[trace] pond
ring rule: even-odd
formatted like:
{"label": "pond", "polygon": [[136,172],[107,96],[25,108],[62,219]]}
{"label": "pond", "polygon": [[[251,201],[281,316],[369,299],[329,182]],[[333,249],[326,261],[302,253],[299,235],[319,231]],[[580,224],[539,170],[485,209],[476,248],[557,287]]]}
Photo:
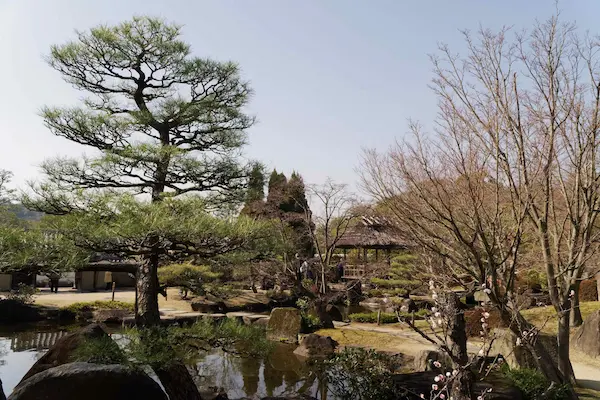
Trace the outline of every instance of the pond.
{"label": "pond", "polygon": [[[278,344],[268,358],[245,358],[216,349],[198,354],[197,360],[190,368],[197,385],[202,388],[215,387],[225,388],[229,399],[277,396],[295,393],[305,393],[322,400],[334,400],[307,365],[299,360],[293,353],[295,346]],[[0,378],[3,382],[5,394],[8,396],[33,364],[61,337],[66,334],[75,327],[61,327],[40,325],[30,326],[11,327],[9,332],[6,327],[0,328]]]}

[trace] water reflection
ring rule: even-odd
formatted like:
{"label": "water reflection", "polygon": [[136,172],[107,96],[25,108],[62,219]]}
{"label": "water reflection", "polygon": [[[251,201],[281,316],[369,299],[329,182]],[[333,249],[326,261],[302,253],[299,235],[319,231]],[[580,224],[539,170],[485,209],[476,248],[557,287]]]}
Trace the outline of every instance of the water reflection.
{"label": "water reflection", "polygon": [[[198,386],[204,388],[212,387],[225,388],[229,398],[233,399],[245,397],[256,398],[268,396],[278,396],[295,393],[305,393],[322,400],[334,400],[332,396],[327,397],[327,391],[313,371],[293,354],[294,346],[278,344],[268,358],[252,357],[243,357],[218,349],[200,353],[190,366],[191,371]],[[20,328],[15,332],[0,331],[0,377],[4,384],[5,394],[10,394],[19,381],[40,356],[60,338],[68,334],[71,328],[55,328],[41,326]],[[115,333],[114,338],[118,339],[121,335]]]}

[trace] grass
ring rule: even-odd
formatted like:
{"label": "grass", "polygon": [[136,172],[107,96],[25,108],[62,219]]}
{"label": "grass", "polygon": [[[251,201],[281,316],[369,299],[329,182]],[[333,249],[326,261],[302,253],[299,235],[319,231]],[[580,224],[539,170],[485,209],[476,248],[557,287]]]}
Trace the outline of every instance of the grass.
{"label": "grass", "polygon": [[[556,313],[553,306],[548,306],[544,307],[539,307],[521,311],[522,315],[531,323],[543,331],[548,333],[555,334],[557,333],[557,322]],[[597,310],[600,310],[600,302],[597,301],[593,302],[584,302],[580,303],[580,308],[584,321],[588,315]]]}

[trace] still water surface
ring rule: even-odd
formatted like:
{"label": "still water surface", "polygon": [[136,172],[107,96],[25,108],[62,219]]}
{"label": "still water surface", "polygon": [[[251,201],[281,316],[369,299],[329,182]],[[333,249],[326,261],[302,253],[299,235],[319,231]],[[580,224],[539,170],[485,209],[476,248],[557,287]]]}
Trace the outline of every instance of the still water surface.
{"label": "still water surface", "polygon": [[[199,387],[222,387],[226,389],[229,398],[276,396],[292,393],[307,393],[319,399],[334,400],[331,394],[327,395],[315,374],[292,353],[296,346],[278,345],[268,358],[244,358],[216,349],[200,353],[197,360],[191,368],[195,380]],[[0,374],[7,397],[24,375],[40,356],[61,337],[67,334],[70,328],[38,325],[35,326],[11,327],[10,332],[5,328],[0,328]]]}

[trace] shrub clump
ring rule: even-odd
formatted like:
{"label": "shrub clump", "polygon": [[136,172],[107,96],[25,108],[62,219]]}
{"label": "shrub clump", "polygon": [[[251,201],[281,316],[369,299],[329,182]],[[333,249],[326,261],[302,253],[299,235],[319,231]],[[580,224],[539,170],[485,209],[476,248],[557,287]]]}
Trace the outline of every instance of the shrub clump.
{"label": "shrub clump", "polygon": [[337,398],[348,400],[382,400],[402,398],[406,391],[400,387],[394,379],[394,372],[398,367],[397,362],[392,356],[374,351],[361,348],[346,348],[328,359],[318,363],[319,368],[325,376],[330,388]]}
{"label": "shrub clump", "polygon": [[562,400],[568,398],[568,387],[564,385],[553,387],[543,398],[542,396],[550,387],[550,382],[546,379],[542,373],[534,369],[529,369],[525,368],[521,369],[511,369],[508,365],[504,364],[501,369],[502,374],[514,385],[520,389],[523,394],[523,400],[534,400],[542,398],[553,400]]}
{"label": "shrub clump", "polygon": [[133,312],[134,310],[134,304],[132,303],[117,301],[94,301],[90,302],[77,302],[63,308],[65,310],[69,311],[73,313],[78,314],[85,312],[90,312],[98,310],[125,310]]}
{"label": "shrub clump", "polygon": [[8,300],[12,300],[22,304],[33,304],[34,300],[33,296],[39,291],[32,286],[23,283],[19,283],[17,289],[11,290],[6,297]]}
{"label": "shrub clump", "polygon": [[[377,323],[377,312],[373,312],[369,313],[360,313],[350,314],[349,318],[352,322],[367,323]],[[386,324],[397,323],[398,321],[397,315],[394,313],[385,313],[383,311],[380,315],[380,324]],[[423,319],[429,314],[428,310],[423,309],[415,312],[415,319]],[[412,313],[400,312],[400,316],[408,319],[412,318]]]}

